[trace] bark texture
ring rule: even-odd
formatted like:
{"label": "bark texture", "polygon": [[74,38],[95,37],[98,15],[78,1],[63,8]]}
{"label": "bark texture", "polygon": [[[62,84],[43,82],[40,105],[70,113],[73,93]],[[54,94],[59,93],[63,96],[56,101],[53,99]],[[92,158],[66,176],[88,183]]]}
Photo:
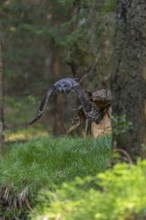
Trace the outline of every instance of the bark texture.
{"label": "bark texture", "polygon": [[[100,90],[98,90],[92,93],[87,93],[87,96],[90,101],[98,108],[100,113],[100,117],[99,118],[97,113],[97,118],[96,123],[92,121],[88,127],[88,123],[86,123],[87,118],[85,115],[82,104],[78,109],[77,116],[73,119],[71,127],[68,129],[67,133],[70,133],[77,129],[80,125],[84,125],[84,129],[82,131],[84,137],[86,137],[88,132],[86,131],[88,130],[90,132],[91,136],[95,137],[111,132],[111,122],[110,118],[111,114],[111,101],[112,99],[110,90],[102,89]],[[87,102],[87,108],[89,105],[89,110],[90,108],[90,103],[88,104]],[[84,105],[86,105],[85,102]]]}
{"label": "bark texture", "polygon": [[123,148],[133,157],[141,155],[141,144],[146,144],[146,80],[146,0],[117,0],[116,17],[116,22],[114,42],[113,57],[111,80],[112,102],[112,112],[114,117],[122,117],[122,115],[125,115],[127,121],[132,123],[131,129],[130,127],[124,132],[119,128],[125,124],[115,127],[115,123],[112,124],[114,129],[119,129],[119,134],[113,133],[113,145],[119,148]]}

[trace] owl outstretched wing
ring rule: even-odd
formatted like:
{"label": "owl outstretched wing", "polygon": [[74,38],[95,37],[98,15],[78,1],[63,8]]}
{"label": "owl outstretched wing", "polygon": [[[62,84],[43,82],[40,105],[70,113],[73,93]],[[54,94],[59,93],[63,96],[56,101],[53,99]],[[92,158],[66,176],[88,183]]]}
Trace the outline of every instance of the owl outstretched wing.
{"label": "owl outstretched wing", "polygon": [[41,118],[46,108],[47,103],[50,96],[55,93],[57,94],[60,93],[67,93],[71,91],[72,89],[73,91],[74,86],[78,84],[75,79],[71,78],[65,78],[63,79],[62,79],[58,81],[48,90],[47,94],[41,102],[38,113],[35,118],[30,121],[29,124],[30,125],[34,123]]}
{"label": "owl outstretched wing", "polygon": [[55,90],[54,92],[54,86],[52,86],[48,91],[46,95],[41,102],[39,108],[39,110],[35,118],[34,118],[29,122],[29,126],[30,125],[34,123],[41,118],[46,108],[47,103],[49,98],[53,93],[54,95]]}
{"label": "owl outstretched wing", "polygon": [[48,90],[47,94],[42,101],[40,105],[38,113],[35,118],[30,121],[29,123],[30,125],[32,124],[41,118],[46,108],[47,103],[50,96],[55,93],[67,93],[73,90],[77,93],[78,96],[83,107],[83,110],[85,114],[86,118],[87,118],[92,121],[94,121],[97,123],[99,123],[102,118],[102,116],[100,110],[95,104],[96,103],[91,102],[88,97],[82,89],[80,85],[75,79],[71,78],[65,78],[58,81]]}
{"label": "owl outstretched wing", "polygon": [[74,89],[78,95],[78,96],[83,107],[83,110],[86,117],[88,119],[91,121],[94,121],[97,125],[102,120],[103,116],[102,112],[101,111],[96,105],[95,103],[90,101],[90,100],[86,94],[82,89],[79,84],[74,86]]}

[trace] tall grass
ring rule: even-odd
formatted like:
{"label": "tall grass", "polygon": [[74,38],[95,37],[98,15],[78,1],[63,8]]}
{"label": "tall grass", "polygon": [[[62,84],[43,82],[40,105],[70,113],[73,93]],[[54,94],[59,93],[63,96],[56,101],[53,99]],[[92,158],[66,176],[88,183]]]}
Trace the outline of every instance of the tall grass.
{"label": "tall grass", "polygon": [[6,186],[15,196],[20,195],[27,191],[32,204],[37,193],[40,189],[51,188],[52,184],[60,184],[65,181],[67,182],[73,180],[76,175],[82,177],[88,175],[94,175],[99,172],[103,171],[107,168],[111,153],[110,143],[111,141],[110,137],[106,136],[98,139],[66,138],[68,137],[56,138],[43,138],[29,141],[25,143],[17,143],[10,147],[10,148],[5,155],[0,161],[0,175],[1,173],[0,184],[2,190]]}

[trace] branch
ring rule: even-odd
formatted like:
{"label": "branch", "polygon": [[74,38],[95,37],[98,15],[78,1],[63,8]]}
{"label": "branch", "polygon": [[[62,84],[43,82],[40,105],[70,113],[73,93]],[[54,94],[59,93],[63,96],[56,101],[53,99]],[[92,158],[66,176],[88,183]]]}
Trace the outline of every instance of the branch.
{"label": "branch", "polygon": [[99,59],[100,54],[99,52],[98,56],[97,56],[95,61],[90,69],[88,73],[87,73],[82,77],[81,78],[79,81],[80,84],[82,84],[85,79],[89,76],[92,75],[93,72]]}

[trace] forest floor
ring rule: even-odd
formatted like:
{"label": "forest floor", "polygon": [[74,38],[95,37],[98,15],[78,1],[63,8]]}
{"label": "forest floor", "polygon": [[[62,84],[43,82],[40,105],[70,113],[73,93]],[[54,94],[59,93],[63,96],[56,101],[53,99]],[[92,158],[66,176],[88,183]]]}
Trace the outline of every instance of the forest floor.
{"label": "forest floor", "polygon": [[36,198],[39,191],[43,189],[47,189],[52,190],[54,184],[60,185],[64,182],[71,182],[76,176],[83,177],[88,175],[93,176],[100,172],[104,171],[108,168],[111,155],[111,136],[105,136],[97,139],[89,138],[85,139],[77,137],[76,138],[62,137],[60,138],[46,137],[30,140],[23,143],[17,142],[14,144],[10,144],[3,156],[0,159],[0,171],[1,175],[0,182],[0,195],[1,199],[0,206],[0,218],[11,220],[14,219],[27,219],[27,214],[37,202]]}

